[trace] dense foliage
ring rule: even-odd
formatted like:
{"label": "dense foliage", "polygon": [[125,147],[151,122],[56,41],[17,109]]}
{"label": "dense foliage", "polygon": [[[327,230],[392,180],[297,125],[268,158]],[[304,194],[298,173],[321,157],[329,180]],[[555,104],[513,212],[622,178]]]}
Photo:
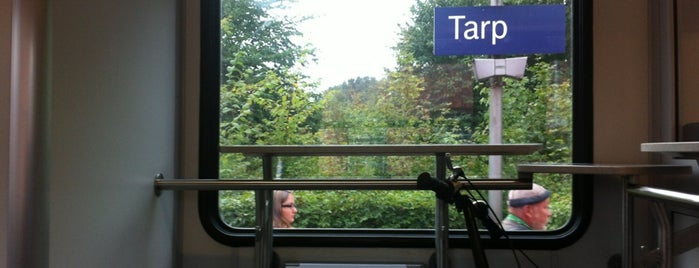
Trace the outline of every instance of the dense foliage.
{"label": "dense foliage", "polygon": [[[434,6],[488,5],[489,1],[449,0],[417,0],[411,10],[412,22],[401,26],[401,38],[395,46],[397,68],[385,71],[385,77],[357,77],[327,89],[320,89],[298,67],[314,60],[315,52],[309,45],[292,43],[294,36],[300,35],[295,26],[303,19],[272,15],[272,10],[285,8],[273,1],[223,0],[222,39],[221,125],[220,132],[221,145],[280,144],[443,144],[488,143],[488,109],[490,82],[475,81],[471,72],[473,56],[435,57],[432,53],[432,14]],[[505,157],[503,164],[503,177],[516,177],[515,164],[523,162],[569,162],[571,154],[572,94],[565,55],[530,56],[525,76],[522,80],[503,79],[503,143],[542,143],[545,149],[530,155]],[[431,228],[434,224],[434,197],[431,192],[417,191],[300,191],[296,193],[299,212],[295,226],[310,228]],[[277,157],[275,176],[280,179],[311,178],[412,178],[425,171],[434,172],[434,159],[430,157],[395,157],[387,156],[365,157]],[[220,209],[223,219],[232,226],[247,227],[254,226],[254,192],[225,191],[220,193]],[[554,192],[551,204],[554,214],[549,228],[557,228],[565,224],[571,214],[571,183],[569,178],[551,175],[537,178],[537,182]],[[258,179],[262,175],[260,159],[225,153],[221,158],[220,177],[234,179]],[[463,166],[469,177],[488,177],[488,157],[454,157],[454,163]],[[463,221],[457,212],[450,212],[451,226],[463,226]]]}

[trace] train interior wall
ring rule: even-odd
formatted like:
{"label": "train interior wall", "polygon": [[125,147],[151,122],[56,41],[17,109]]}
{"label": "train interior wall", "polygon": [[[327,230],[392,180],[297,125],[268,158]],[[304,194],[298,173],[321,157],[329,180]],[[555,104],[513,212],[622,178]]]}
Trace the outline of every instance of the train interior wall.
{"label": "train interior wall", "polygon": [[[30,238],[40,248],[33,257],[46,260],[50,267],[253,267],[253,248],[228,248],[212,240],[202,229],[198,217],[195,192],[153,194],[153,174],[161,172],[168,178],[197,178],[196,154],[198,95],[198,1],[155,0],[35,1],[0,0],[0,229],[11,231],[17,223],[15,215],[18,200],[11,194],[16,184],[16,145],[18,121],[16,94],[37,92],[46,98],[39,110],[39,131],[34,139],[48,155],[32,160],[32,168],[42,170],[46,177],[38,180],[40,207],[46,211],[33,226],[46,232]],[[691,102],[699,98],[698,52],[699,40],[699,4],[689,0],[678,0],[678,41],[676,46],[666,44],[674,38],[655,26],[668,23],[662,12],[668,1],[653,0],[605,1],[593,0],[593,75],[592,88],[594,99],[594,161],[600,163],[650,163],[654,162],[695,163],[658,157],[639,151],[642,142],[676,139],[679,125],[699,121],[699,108]],[[595,179],[593,217],[589,229],[576,244],[559,250],[529,252],[541,267],[605,267],[610,256],[621,252],[621,180],[601,176]],[[46,41],[38,46],[48,55],[45,60],[27,59],[45,63],[42,88],[18,88],[17,47],[16,25],[24,19],[17,10],[31,2],[45,8]],[[345,261],[359,259],[425,263],[434,249],[298,248],[276,248],[283,260],[324,260]],[[16,250],[14,237],[2,230],[0,237],[0,268],[19,262],[11,256]],[[488,250],[489,262],[495,267],[513,267],[510,251]],[[468,267],[472,262],[469,250],[455,249],[449,253],[454,267]],[[690,178],[666,185],[696,190],[699,184]],[[678,61],[666,60],[668,56],[677,55]]]}

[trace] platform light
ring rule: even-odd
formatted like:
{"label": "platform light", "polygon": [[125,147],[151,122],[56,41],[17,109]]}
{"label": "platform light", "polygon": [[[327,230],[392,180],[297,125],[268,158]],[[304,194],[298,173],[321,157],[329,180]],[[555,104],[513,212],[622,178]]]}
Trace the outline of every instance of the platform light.
{"label": "platform light", "polygon": [[505,76],[513,78],[520,79],[523,77],[527,62],[527,57],[516,57],[512,58],[492,59],[474,59],[474,72],[477,80],[480,80],[496,76]]}

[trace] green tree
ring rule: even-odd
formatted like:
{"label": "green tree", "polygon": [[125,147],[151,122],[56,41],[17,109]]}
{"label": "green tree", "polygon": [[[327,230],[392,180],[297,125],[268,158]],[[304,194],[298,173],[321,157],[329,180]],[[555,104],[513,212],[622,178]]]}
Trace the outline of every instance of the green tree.
{"label": "green tree", "polygon": [[[503,143],[542,143],[544,149],[532,155],[508,157],[504,158],[503,174],[506,178],[516,176],[515,167],[517,163],[528,162],[569,162],[571,158],[572,102],[570,83],[568,54],[529,56],[528,67],[523,80],[506,79],[503,88]],[[414,73],[425,81],[423,97],[430,99],[434,102],[450,102],[451,116],[460,118],[464,142],[488,143],[488,132],[489,86],[487,82],[475,81],[471,70],[474,57],[487,57],[478,55],[458,56],[433,56],[434,8],[452,6],[489,6],[491,1],[448,0],[426,0],[417,2],[411,9],[412,20],[401,28],[401,38],[396,47],[397,52],[411,54],[414,62],[408,64],[415,66]],[[569,179],[559,176],[545,176],[540,183],[557,193],[554,206],[561,204],[568,204],[554,209],[554,218],[551,225],[555,227],[562,226],[568,218],[570,212],[571,184]],[[486,177],[488,173],[488,157],[455,157],[454,162],[465,167],[470,174]],[[541,0],[520,0],[518,1],[503,1],[505,5],[540,4],[563,4],[563,1]],[[471,103],[471,109],[460,109],[459,102]]]}
{"label": "green tree", "polygon": [[311,142],[320,117],[318,102],[321,98],[316,94],[311,93],[315,84],[308,82],[307,76],[296,70],[313,58],[313,50],[307,45],[301,46],[291,41],[293,37],[301,35],[295,27],[299,21],[289,17],[276,15],[273,11],[286,8],[283,4],[273,1],[235,0],[222,1],[221,38],[221,50],[222,66],[226,79],[222,84],[221,93],[221,135],[223,144],[298,144]]}
{"label": "green tree", "polygon": [[[221,87],[221,144],[226,145],[267,144],[316,144],[316,134],[321,114],[321,96],[312,92],[316,85],[308,81],[308,77],[297,70],[313,58],[313,50],[307,45],[297,45],[291,39],[302,34],[295,29],[300,20],[275,14],[287,7],[274,1],[227,0],[222,2],[221,37],[221,50],[222,66],[226,78]],[[259,165],[259,160],[247,160],[240,156],[227,155],[222,158],[222,173],[233,176],[252,175]],[[294,169],[294,165],[279,165],[290,170]],[[313,167],[305,163],[299,167]]]}
{"label": "green tree", "polygon": [[[489,5],[490,1],[446,0],[417,0],[411,10],[413,21],[401,27],[400,39],[396,45],[397,68],[386,71],[384,78],[358,77],[331,88],[322,94],[312,93],[316,86],[294,68],[313,60],[313,50],[306,45],[300,46],[291,42],[293,36],[300,34],[292,18],[270,16],[271,10],[285,7],[273,5],[273,1],[225,0],[222,21],[222,64],[226,76],[221,89],[222,109],[221,135],[223,144],[419,144],[488,143],[488,117],[489,83],[473,80],[472,68],[473,56],[436,57],[432,53],[433,8],[439,6],[464,6]],[[532,155],[506,157],[503,172],[506,176],[516,176],[515,164],[523,162],[565,162],[570,160],[571,132],[571,95],[567,64],[559,64],[566,55],[539,55],[531,57],[523,80],[505,79],[503,105],[503,143],[543,143],[544,149]],[[370,191],[305,191],[296,195],[301,206],[297,227],[373,227],[424,228],[433,225],[433,197],[430,193],[399,191],[387,193]],[[422,172],[434,170],[434,157],[365,157],[350,156],[321,158],[285,158],[282,167],[284,178],[303,177],[414,177]],[[233,226],[251,226],[253,197],[249,192],[225,192],[221,202],[222,212]],[[562,176],[548,176],[540,183],[554,192],[552,227],[564,225],[570,213],[570,179]],[[223,155],[221,177],[246,178],[260,176],[260,160],[236,155]],[[454,157],[454,164],[465,167],[468,176],[487,174],[487,157]],[[452,213],[452,226],[462,226],[462,219],[458,213]],[[417,214],[412,206],[429,208]],[[534,4],[552,1],[526,1]],[[347,216],[332,217],[339,212]],[[342,202],[353,199],[352,205]]]}
{"label": "green tree", "polygon": [[287,16],[282,16],[272,13],[287,8],[284,1],[262,0],[221,0],[221,49],[222,71],[225,78],[224,84],[241,81],[254,82],[262,80],[268,71],[274,72],[281,76],[284,71],[300,64],[305,64],[310,60],[314,60],[314,50],[307,44],[300,45],[293,42],[292,38],[303,34],[295,28],[304,18],[299,19]]}
{"label": "green tree", "polygon": [[435,104],[449,104],[450,117],[460,121],[459,130],[463,140],[469,139],[474,127],[482,120],[481,115],[487,112],[487,106],[482,105],[474,95],[473,88],[474,84],[471,63],[474,56],[437,56],[433,55],[434,45],[433,35],[434,21],[434,8],[438,7],[461,6],[472,6],[489,5],[489,0],[426,0],[416,2],[411,8],[412,20],[399,28],[401,37],[395,48],[399,54],[409,54],[414,61],[410,64],[414,66],[413,73],[424,80],[424,90],[420,98],[428,99]]}

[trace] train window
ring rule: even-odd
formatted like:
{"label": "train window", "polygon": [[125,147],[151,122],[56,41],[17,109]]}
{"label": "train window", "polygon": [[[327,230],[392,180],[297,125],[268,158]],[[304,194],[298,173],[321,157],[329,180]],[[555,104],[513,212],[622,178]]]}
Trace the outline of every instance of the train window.
{"label": "train window", "polygon": [[[200,177],[239,180],[261,179],[264,172],[272,172],[275,179],[415,179],[419,173],[436,170],[434,156],[276,156],[272,158],[274,170],[263,171],[263,158],[225,151],[227,147],[241,145],[320,145],[421,144],[482,144],[491,142],[491,100],[495,86],[502,87],[500,119],[502,143],[540,143],[544,148],[532,154],[500,157],[501,165],[490,164],[496,160],[487,156],[453,156],[453,164],[463,167],[469,178],[516,177],[516,164],[531,162],[591,162],[591,95],[586,89],[591,79],[589,33],[590,1],[542,0],[502,1],[504,5],[557,5],[565,7],[565,53],[505,55],[509,57],[526,57],[526,68],[522,78],[477,79],[474,73],[474,60],[493,57],[489,55],[435,55],[433,36],[435,7],[468,7],[493,5],[490,0],[325,1],[321,0],[276,1],[270,0],[201,1],[201,52]],[[391,190],[296,190],[291,193],[295,200],[283,207],[295,212],[293,228],[275,232],[275,244],[312,245],[333,244],[336,237],[343,237],[345,245],[380,246],[434,246],[435,193],[427,191]],[[511,239],[529,242],[525,246],[552,248],[568,245],[582,232],[590,215],[589,181],[562,175],[536,176],[535,181],[553,193],[549,207],[552,214],[544,231],[512,232]],[[223,243],[237,246],[254,244],[256,191],[201,192],[199,206],[203,224],[208,233]],[[507,191],[481,191],[501,219],[507,215]],[[449,208],[451,239],[466,239],[463,219],[455,208]],[[508,244],[494,241],[493,246]]]}

